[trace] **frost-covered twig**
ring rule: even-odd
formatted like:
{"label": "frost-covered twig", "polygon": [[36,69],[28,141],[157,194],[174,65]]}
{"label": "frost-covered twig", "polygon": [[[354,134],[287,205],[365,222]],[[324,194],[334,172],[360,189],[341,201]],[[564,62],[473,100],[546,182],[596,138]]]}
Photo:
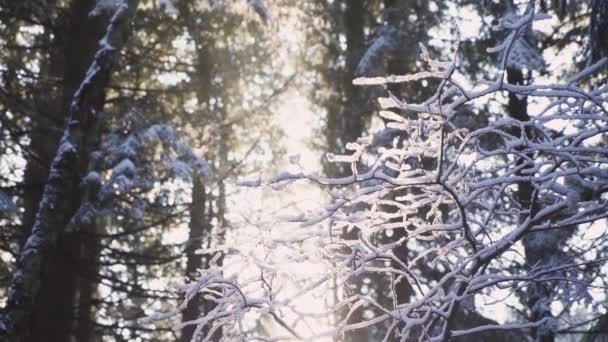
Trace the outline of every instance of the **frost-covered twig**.
{"label": "frost-covered twig", "polygon": [[[357,85],[384,85],[397,82],[414,82],[435,78],[441,80],[437,91],[423,103],[410,103],[391,94],[381,100],[381,115],[387,127],[377,135],[390,134],[390,139],[363,138],[346,145],[349,155],[327,155],[330,162],[350,164],[352,175],[341,178],[330,178],[307,172],[284,172],[273,178],[245,183],[251,186],[285,186],[304,179],[331,188],[332,203],[315,213],[285,220],[302,224],[264,233],[253,243],[267,247],[267,256],[263,261],[250,255],[242,257],[263,276],[232,281],[241,293],[219,285],[218,303],[229,303],[201,316],[197,324],[208,325],[213,321],[227,328],[226,341],[243,332],[233,323],[242,320],[243,311],[271,312],[285,322],[279,324],[304,340],[314,340],[324,336],[338,336],[352,330],[371,329],[382,332],[385,340],[445,341],[456,336],[479,336],[494,330],[516,332],[538,329],[557,330],[561,323],[548,316],[531,322],[523,320],[501,325],[486,319],[471,327],[458,326],[456,317],[464,312],[475,312],[473,297],[486,295],[498,287],[508,287],[514,292],[532,284],[551,286],[575,300],[589,298],[588,289],[596,286],[596,274],[607,259],[590,257],[601,247],[590,243],[588,251],[575,251],[574,244],[584,233],[577,225],[596,224],[606,218],[608,182],[608,155],[604,143],[608,136],[608,87],[604,85],[591,89],[583,89],[580,82],[608,65],[608,60],[601,60],[563,83],[518,85],[508,83],[503,79],[483,80],[470,88],[454,80],[457,61],[436,61],[423,48],[423,57],[430,69],[409,75],[355,79]],[[520,121],[497,112],[483,124],[463,126],[458,121],[464,107],[473,108],[480,101],[505,92],[544,98],[548,104],[530,115],[530,121]],[[344,296],[314,314],[298,308],[298,301],[306,296],[322,296],[326,289],[344,288]],[[505,43],[495,50],[504,50],[506,60],[511,47],[537,16],[532,11],[502,25],[512,31]],[[366,277],[387,284],[391,300],[383,301],[348,286],[355,280]],[[310,261],[312,254],[320,258],[325,270],[305,279],[284,270],[281,265]],[[527,243],[554,247],[547,253],[549,262],[527,265],[522,257],[521,243],[525,238]],[[296,323],[329,317],[339,312],[340,320],[320,331],[309,332]],[[292,293],[269,285],[266,276],[296,279]],[[412,287],[406,300],[397,298],[395,288],[400,281]],[[522,201],[515,192],[524,183],[530,185],[530,201]],[[557,132],[552,127],[556,121],[563,124],[564,132]],[[589,275],[578,276],[577,271],[584,268]],[[380,140],[389,142],[378,146]]]}

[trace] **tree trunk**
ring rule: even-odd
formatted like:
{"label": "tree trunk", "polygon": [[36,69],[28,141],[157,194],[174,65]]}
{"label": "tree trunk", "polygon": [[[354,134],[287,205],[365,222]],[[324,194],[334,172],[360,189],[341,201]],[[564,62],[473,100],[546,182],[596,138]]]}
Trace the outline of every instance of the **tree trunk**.
{"label": "tree trunk", "polygon": [[[185,251],[187,260],[185,270],[187,281],[191,281],[197,277],[199,269],[203,267],[203,256],[194,253],[201,245],[202,240],[205,235],[210,229],[209,222],[206,218],[206,202],[207,204],[206,190],[201,175],[196,174],[193,176],[192,199],[190,207],[189,237],[188,245]],[[191,299],[186,308],[182,313],[182,322],[193,320],[199,317],[202,304],[202,299],[197,295]],[[188,342],[192,339],[196,326],[190,325],[183,328],[181,332],[181,342]]]}
{"label": "tree trunk", "polygon": [[[96,0],[75,0],[72,4],[69,15],[62,30],[64,37],[55,37],[55,44],[59,45],[59,49],[52,49],[48,61],[41,66],[41,74],[50,79],[62,79],[61,88],[55,93],[47,87],[40,87],[36,96],[36,109],[40,112],[33,118],[26,168],[24,174],[24,181],[27,189],[24,194],[24,206],[23,223],[24,229],[31,229],[34,222],[50,166],[63,132],[62,128],[68,112],[71,99],[82,80],[91,62],[98,47],[97,43],[102,36],[105,28],[104,21],[99,17],[90,17],[89,13],[96,4]],[[30,232],[24,232],[26,237]]]}
{"label": "tree trunk", "polygon": [[[552,317],[550,306],[552,294],[552,290],[549,284],[529,282],[526,294],[526,304],[530,313],[530,320],[533,322]],[[550,257],[549,252],[558,246],[546,246],[537,242],[539,239],[537,235],[545,233],[532,233],[527,235],[522,239],[527,263],[530,266],[547,264]],[[517,190],[515,198],[521,207],[520,210],[525,211],[520,218],[519,223],[523,222],[528,216],[533,216],[536,210],[533,207],[533,185],[528,181],[520,181]],[[509,100],[507,109],[510,117],[519,121],[525,122],[531,120],[527,111],[527,98],[518,98],[515,94],[509,93]],[[549,329],[537,328],[533,330],[533,337],[535,341],[542,342],[554,342],[554,333]],[[512,84],[523,85],[525,80],[522,70],[507,68],[507,81]],[[516,132],[515,134],[530,135],[530,132]],[[525,171],[520,170],[518,174],[525,174]],[[524,159],[517,162],[524,163]],[[533,139],[529,135],[528,139]]]}
{"label": "tree trunk", "polygon": [[[81,251],[84,246],[82,239],[82,235],[77,232],[62,232],[58,233],[57,244],[58,248],[48,254],[46,262],[48,269],[41,281],[41,288],[33,318],[33,327],[30,342],[40,341],[46,339],[58,341],[69,341],[76,320],[74,316],[77,307],[80,315],[91,308],[87,304],[91,299],[86,297],[88,293],[77,294],[78,290],[77,286]],[[70,100],[82,81],[97,49],[97,43],[103,34],[104,25],[101,18],[89,18],[89,13],[94,7],[96,2],[92,0],[73,1],[71,11],[70,26],[67,37],[65,48],[65,63],[62,102],[62,111],[66,114]],[[68,213],[75,213],[80,204],[81,198],[80,189],[76,188],[67,196],[70,200],[66,208]],[[56,146],[59,142],[57,134],[45,137],[44,145]],[[78,173],[72,174],[77,185],[86,169],[81,169]],[[91,140],[89,145],[96,145],[95,141]],[[83,302],[76,304],[77,297]],[[82,332],[86,327],[76,329]],[[91,259],[92,255],[88,254],[86,258]],[[90,287],[94,285],[84,285],[81,287]],[[88,314],[86,319],[90,319]]]}
{"label": "tree trunk", "polygon": [[[205,267],[213,256],[194,254],[194,251],[205,243],[212,243],[210,238],[212,229],[213,207],[213,196],[210,189],[207,189],[200,175],[197,175],[193,182],[193,190],[190,214],[189,237],[189,245],[187,249],[186,278],[191,281],[197,274],[199,270]],[[191,4],[186,1],[178,1],[176,5],[187,28],[195,43],[197,69],[193,81],[196,85],[198,103],[204,106],[208,103],[211,93],[212,62],[207,50],[214,43],[201,40],[201,31],[208,29],[206,26],[197,24],[192,14]],[[210,304],[197,295],[190,302],[182,314],[182,322],[195,319],[212,308]],[[192,340],[196,326],[187,326],[182,329],[180,340],[184,342],[188,342]],[[199,341],[208,333],[209,329],[204,329],[201,336],[197,336],[194,340]],[[207,118],[210,113],[203,107],[203,112]]]}
{"label": "tree trunk", "polygon": [[79,259],[76,261],[79,265],[78,270],[78,284],[77,309],[77,316],[75,333],[76,341],[86,341],[90,342],[94,341],[94,329],[95,325],[94,306],[97,294],[97,276],[99,269],[98,263],[101,250],[101,245],[99,239],[95,233],[99,233],[97,222],[95,222],[89,227],[82,227],[80,229],[87,228],[87,232],[92,234],[81,234]]}
{"label": "tree trunk", "polygon": [[605,314],[599,319],[593,327],[581,340],[581,342],[608,342],[608,315]]}
{"label": "tree trunk", "polygon": [[591,22],[589,28],[589,49],[590,57],[588,63],[590,65],[608,55],[608,44],[605,43],[608,41],[608,1],[602,0],[590,0],[589,6],[591,10]]}
{"label": "tree trunk", "polygon": [[346,10],[344,15],[346,42],[347,46],[346,57],[346,68],[343,83],[345,90],[346,106],[346,112],[341,115],[343,122],[341,136],[342,143],[345,144],[352,141],[356,141],[363,133],[367,119],[371,116],[370,109],[365,96],[366,89],[353,85],[352,81],[356,76],[357,67],[365,51],[365,33],[364,29],[366,12],[364,0],[350,0],[346,2]]}
{"label": "tree trunk", "polygon": [[[333,100],[338,102],[337,110],[329,109],[327,115],[326,134],[327,148],[331,153],[344,153],[346,143],[353,142],[363,134],[365,127],[371,116],[369,89],[355,86],[351,83],[355,77],[358,64],[365,51],[365,33],[366,13],[364,0],[342,0],[345,7],[344,12],[339,12],[342,18],[334,18],[339,22],[344,22],[344,27],[336,27],[339,31],[344,33],[346,39],[345,64],[344,69],[337,71],[340,76],[339,80],[330,80],[330,82],[339,82],[336,86],[339,98]],[[325,166],[325,171],[329,176],[336,177],[347,174],[349,169],[328,162]]]}
{"label": "tree trunk", "polygon": [[[62,274],[56,274],[56,259],[52,259],[66,243],[61,238],[69,221],[74,214],[79,202],[79,182],[88,165],[88,155],[94,142],[98,140],[99,134],[97,130],[99,119],[98,112],[102,109],[105,98],[105,90],[120,50],[125,43],[130,31],[130,25],[137,6],[137,0],[128,0],[118,7],[107,28],[106,34],[84,79],[75,93],[68,112],[70,118],[50,168],[49,176],[30,235],[23,248],[14,274],[9,287],[7,303],[2,315],[0,325],[0,337],[6,340],[17,341],[25,341],[34,334],[32,330],[34,313],[40,305],[39,298],[48,288],[44,281],[53,277],[61,279]],[[72,305],[60,313],[71,316],[74,309]],[[65,334],[64,327],[58,327],[54,333]],[[66,304],[61,302],[61,306],[48,309],[59,310]],[[45,336],[44,340],[57,340],[50,336]],[[68,263],[62,268],[70,268]]]}
{"label": "tree trunk", "polygon": [[[356,76],[357,67],[365,51],[366,37],[364,29],[366,13],[364,0],[345,0],[345,9],[342,19],[344,23],[344,34],[346,38],[345,64],[340,87],[343,91],[342,97],[343,105],[341,111],[328,113],[328,136],[330,140],[328,146],[330,151],[334,153],[343,153],[347,143],[356,141],[364,132],[365,127],[371,115],[371,109],[368,101],[369,95],[365,93],[370,90],[355,86],[351,83]],[[344,340],[351,342],[360,342],[369,341],[371,337],[369,330],[355,330],[345,333]],[[329,176],[343,176],[350,173],[350,169],[331,163]],[[344,233],[352,238],[356,238],[358,230],[354,229],[349,233]],[[352,316],[353,321],[359,320],[362,313],[359,311]],[[352,286],[361,286],[361,282],[357,281]]]}
{"label": "tree trunk", "polygon": [[[96,4],[94,0],[73,1],[63,29],[65,36],[56,38],[64,42],[59,49],[52,50],[46,67],[48,76],[62,80],[61,87],[56,94],[49,96],[47,88],[43,89],[44,93],[38,94],[37,104],[41,115],[34,116],[28,159],[23,181],[27,185],[24,195],[24,214],[23,218],[24,236],[33,225],[44,187],[44,182],[48,177],[48,171],[54,154],[61,138],[61,127],[68,112],[71,98],[80,84],[95,54],[97,43],[103,34],[105,26],[102,18],[88,16]],[[40,293],[32,317],[30,341],[52,340],[59,341],[68,341],[74,321],[73,313],[75,308],[77,267],[66,267],[66,265],[74,265],[78,259],[81,242],[79,237],[73,233],[67,234],[61,233],[58,237],[58,248],[47,256],[48,277],[41,279]],[[78,206],[80,194],[77,192],[70,195],[70,204],[67,212],[74,212]],[[82,294],[78,298],[86,300]]]}

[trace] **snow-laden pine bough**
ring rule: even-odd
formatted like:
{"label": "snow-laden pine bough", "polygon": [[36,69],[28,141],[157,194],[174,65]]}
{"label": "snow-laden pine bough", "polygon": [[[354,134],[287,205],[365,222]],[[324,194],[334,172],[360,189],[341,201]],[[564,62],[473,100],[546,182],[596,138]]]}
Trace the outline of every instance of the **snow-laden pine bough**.
{"label": "snow-laden pine bough", "polygon": [[[21,251],[6,293],[6,305],[0,313],[0,341],[16,341],[27,339],[31,330],[31,319],[42,284],[41,279],[48,276],[44,274],[49,272],[49,258],[60,246],[59,239],[72,215],[71,208],[77,198],[73,194],[78,192],[80,179],[85,173],[91,148],[95,146],[99,137],[98,130],[107,87],[121,51],[130,36],[132,23],[139,2],[135,0],[122,0],[112,2],[112,13],[104,34],[82,81],[71,99],[67,115],[68,119],[58,149],[53,158],[46,183],[31,231]],[[71,303],[64,303],[69,308]]]}
{"label": "snow-laden pine bough", "polygon": [[[257,236],[249,235],[229,247],[234,254],[239,243],[266,247],[263,259],[252,253],[243,255],[242,268],[250,271],[228,273],[217,266],[203,271],[201,277],[180,288],[185,294],[185,302],[173,311],[148,317],[151,321],[177,316],[191,298],[199,293],[216,305],[197,320],[183,324],[196,324],[201,341],[212,341],[220,330],[222,340],[255,340],[268,341],[301,340],[315,341],[355,330],[372,330],[383,335],[383,341],[443,341],[493,332],[526,340],[535,331],[560,332],[587,322],[587,318],[567,314],[578,307],[596,308],[589,290],[606,286],[599,275],[606,262],[607,235],[601,232],[589,239],[589,233],[608,218],[608,85],[592,86],[594,75],[608,67],[608,58],[598,61],[563,83],[516,85],[505,81],[505,69],[513,62],[508,53],[524,47],[518,41],[538,16],[530,9],[524,15],[501,21],[502,27],[511,31],[503,43],[491,51],[502,53],[499,77],[469,86],[455,80],[459,49],[451,62],[435,61],[422,47],[422,60],[428,69],[412,75],[354,79],[356,85],[376,85],[433,80],[438,84],[436,92],[423,103],[408,103],[392,94],[379,99],[386,128],[376,135],[347,144],[350,155],[327,155],[331,162],[351,164],[352,176],[334,179],[305,172],[286,172],[268,180],[245,183],[249,185],[281,186],[304,179],[327,187],[334,201],[319,213],[286,219],[297,224],[275,230],[261,228]],[[538,319],[514,317],[508,325],[480,317],[473,302],[476,296],[493,297],[498,290],[508,298],[522,301],[537,297],[532,310],[546,313]],[[489,113],[475,109],[484,100],[509,93],[541,100],[537,110],[529,112],[529,120],[519,120],[502,113]],[[292,266],[315,259],[324,266],[312,277],[298,276]],[[300,298],[326,295],[329,300],[324,310],[310,311],[302,308]],[[348,286],[351,281],[365,276],[386,286],[375,293]],[[248,315],[274,322],[275,329],[264,332],[246,329]],[[397,294],[399,284],[408,284],[407,300]],[[320,332],[314,320],[331,321]],[[529,189],[529,197],[521,196],[522,189]],[[478,317],[463,324],[462,317]],[[298,284],[293,291],[285,283]],[[327,293],[327,288],[344,290]]]}

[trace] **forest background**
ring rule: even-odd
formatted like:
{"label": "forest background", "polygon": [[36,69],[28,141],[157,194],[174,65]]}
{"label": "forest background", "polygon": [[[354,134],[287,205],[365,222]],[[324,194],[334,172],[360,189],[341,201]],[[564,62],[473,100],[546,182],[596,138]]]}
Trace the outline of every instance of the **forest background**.
{"label": "forest background", "polygon": [[[312,186],[297,189],[242,187],[294,167],[334,177],[349,176],[352,169],[328,161],[324,153],[345,154],[349,143],[384,130],[387,121],[373,115],[381,109],[376,99],[389,93],[410,103],[422,102],[435,92],[436,83],[427,81],[362,88],[353,84],[355,78],[415,73],[425,67],[418,57],[425,52],[447,62],[458,44],[458,69],[454,77],[466,85],[500,72],[499,54],[487,54],[487,49],[499,44],[506,34],[493,29],[506,16],[524,13],[531,1],[409,0],[257,0],[243,1],[185,0],[0,0],[0,296],[4,304],[0,336],[7,341],[191,341],[196,325],[176,326],[213,310],[217,305],[199,295],[189,300],[177,321],[144,324],[139,320],[158,311],[170,311],[180,304],[184,294],[172,285],[194,280],[210,267],[238,268],[238,255],[260,253],[255,247],[231,244],[260,232],[247,227],[275,227],[283,213],[307,213],[331,199],[331,191]],[[561,82],[608,56],[608,0],[544,0],[533,2],[536,10],[549,15],[521,40],[522,64],[508,64],[506,78],[510,84],[523,85],[536,81]],[[527,321],[547,315],[568,321],[578,316],[584,322],[548,332],[533,328],[527,337],[545,341],[594,341],[608,330],[605,288],[596,282],[606,269],[602,266],[586,279],[596,290],[553,297],[549,314],[529,292],[520,291],[490,305],[491,299],[506,296],[498,292],[472,304],[470,312],[461,316],[460,327]],[[543,105],[509,93],[498,93],[478,108],[465,107],[459,128],[477,128],[497,119],[488,113],[506,112],[512,117]],[[341,321],[340,312],[311,327],[271,315],[255,315],[246,319],[243,336],[293,332],[313,335]],[[386,279],[370,277],[357,278],[349,286],[380,301],[388,299]],[[348,293],[335,284],[326,289],[334,299],[305,298],[297,305],[306,310],[337,303]],[[343,331],[323,339],[357,341],[382,340],[381,329]],[[598,260],[606,253],[605,219],[597,218],[592,232]],[[411,295],[411,285],[391,285],[397,302],[406,302]],[[506,341],[524,337],[498,332],[473,338]],[[310,261],[298,265],[311,275],[329,268]],[[588,84],[603,85],[608,73],[601,68]],[[220,339],[222,333],[206,329],[204,333]],[[365,319],[364,310],[351,319]],[[559,123],[554,131],[567,134]],[[605,150],[604,137],[596,147]]]}

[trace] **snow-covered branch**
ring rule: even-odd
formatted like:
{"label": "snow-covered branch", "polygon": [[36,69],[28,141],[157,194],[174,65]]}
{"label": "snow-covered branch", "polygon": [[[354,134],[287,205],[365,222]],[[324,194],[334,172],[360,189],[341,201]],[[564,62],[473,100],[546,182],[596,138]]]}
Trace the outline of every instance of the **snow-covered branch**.
{"label": "snow-covered branch", "polygon": [[[191,324],[220,326],[224,329],[223,339],[229,341],[243,333],[239,325],[245,313],[251,311],[280,318],[288,339],[314,340],[324,336],[339,336],[350,330],[374,328],[384,330],[386,341],[445,341],[451,337],[481,334],[491,330],[526,331],[533,329],[563,330],[567,324],[548,317],[533,321],[520,321],[502,325],[486,323],[464,328],[457,326],[457,316],[466,311],[474,311],[474,296],[487,294],[494,288],[508,288],[514,292],[533,283],[539,283],[559,289],[555,296],[568,294],[571,300],[583,300],[589,296],[588,290],[596,285],[593,276],[578,276],[578,270],[585,267],[587,274],[596,274],[608,259],[590,257],[597,245],[582,252],[573,247],[588,227],[605,219],[608,206],[608,156],[605,144],[608,134],[608,85],[586,89],[579,83],[608,66],[608,59],[603,59],[576,74],[564,83],[518,85],[507,82],[502,75],[495,80],[484,80],[467,87],[456,80],[457,57],[450,61],[434,60],[424,48],[422,58],[429,69],[414,74],[355,79],[355,85],[380,85],[436,79],[441,81],[435,93],[422,103],[410,103],[391,94],[380,100],[385,129],[373,137],[362,138],[345,146],[351,154],[327,156],[330,162],[349,164],[353,174],[342,178],[329,178],[306,172],[284,172],[273,178],[243,183],[249,186],[283,186],[299,181],[309,181],[328,188],[334,201],[318,212],[285,220],[301,224],[291,226],[280,234],[263,234],[253,243],[270,247],[264,262],[248,254],[248,267],[258,268],[263,276],[246,279],[241,277],[223,278],[217,270],[207,270],[201,278],[183,288],[187,298],[198,292],[212,293],[211,297],[219,305]],[[371,274],[381,275],[391,287],[387,292],[394,292],[398,282],[408,283],[411,289],[408,301],[394,299],[381,302],[364,292],[346,293],[321,313],[303,313],[295,303],[304,295],[320,295],[329,288],[346,288],[354,279]],[[462,114],[462,108],[475,108],[479,100],[506,94],[543,98],[544,106],[531,113],[529,121],[521,121],[501,113],[492,113],[492,119],[483,124],[462,126],[461,115],[484,115],[474,111]],[[300,279],[296,293],[284,293],[264,281],[269,274],[281,278],[285,249],[292,262],[308,260],[311,253],[319,255],[327,270],[307,280]],[[504,54],[498,69],[502,71],[512,63],[522,63],[509,57],[509,51],[522,51],[522,34],[538,16],[531,11],[521,17],[502,21],[501,26],[511,31],[504,43],[492,50]],[[304,333],[297,329],[298,323],[339,313],[341,318],[324,331]],[[537,264],[522,263],[522,242],[545,247],[549,262]],[[525,184],[531,186],[530,200],[524,201],[516,193]],[[301,247],[311,240],[314,247]]]}

